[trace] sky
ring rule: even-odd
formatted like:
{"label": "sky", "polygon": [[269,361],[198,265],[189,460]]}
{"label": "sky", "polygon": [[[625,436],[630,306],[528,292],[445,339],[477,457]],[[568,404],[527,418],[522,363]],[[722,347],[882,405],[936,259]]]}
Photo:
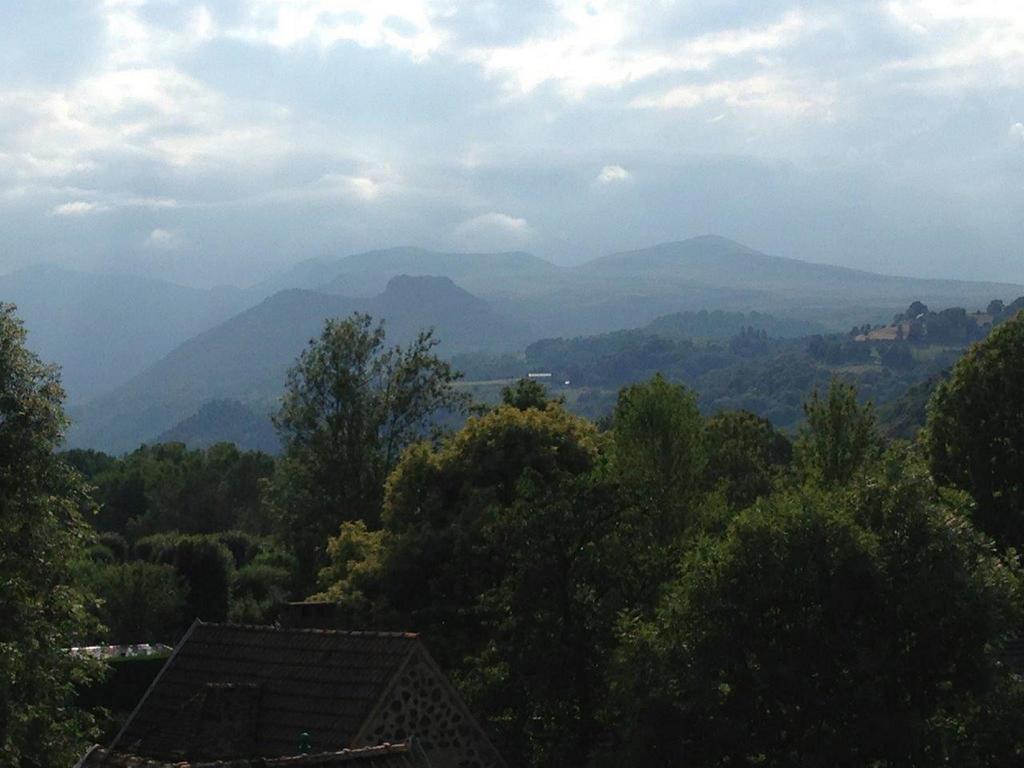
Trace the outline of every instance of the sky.
{"label": "sky", "polygon": [[196,2],[189,0],[8,0],[0,27],[0,273],[46,261],[77,269],[145,274],[198,286],[253,283],[301,259],[399,245],[463,251],[526,250],[562,264],[705,233],[721,234],[768,253],[895,274],[1024,281],[1024,4],[1017,0],[758,0],[589,0],[469,0],[239,0]]}

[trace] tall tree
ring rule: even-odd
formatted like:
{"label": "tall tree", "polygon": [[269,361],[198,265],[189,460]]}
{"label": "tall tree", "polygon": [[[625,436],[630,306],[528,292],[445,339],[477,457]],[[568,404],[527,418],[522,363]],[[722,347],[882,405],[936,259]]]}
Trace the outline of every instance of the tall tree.
{"label": "tall tree", "polygon": [[806,422],[802,428],[795,446],[799,465],[808,478],[825,486],[846,485],[858,471],[879,454],[882,443],[873,406],[858,404],[856,387],[833,377],[827,392],[823,398],[816,389],[804,406]]}
{"label": "tall tree", "polygon": [[90,507],[82,479],[55,454],[67,422],[62,409],[63,395],[56,367],[44,365],[25,347],[26,333],[11,304],[0,304],[0,764],[14,766],[66,766],[73,763],[92,727],[91,719],[74,707],[75,688],[97,672],[94,666],[70,654],[67,650],[90,631],[85,598],[72,581],[72,564],[82,555],[89,533],[81,512]]}
{"label": "tall tree", "polygon": [[662,537],[670,537],[686,524],[686,514],[701,486],[707,457],[703,420],[698,409],[695,396],[682,385],[672,384],[659,374],[649,380],[621,389],[613,416],[612,467],[623,488],[633,492],[637,502],[648,506],[659,522]]}
{"label": "tall tree", "polygon": [[954,367],[951,376],[938,385],[928,407],[926,442],[932,470],[939,482],[967,490],[977,502],[976,518],[979,524],[1002,544],[1019,547],[1024,545],[1024,383],[1024,317],[1023,313],[1000,325],[983,341],[973,346]]}
{"label": "tall tree", "polygon": [[441,410],[462,408],[465,399],[452,387],[459,375],[433,352],[438,342],[430,331],[422,332],[406,347],[387,347],[384,325],[358,312],[347,319],[328,319],[319,338],[312,340],[289,372],[282,404],[274,422],[285,450],[272,483],[272,500],[279,518],[282,537],[298,558],[302,568],[301,583],[312,587],[318,570],[324,565],[327,541],[343,521],[364,520],[374,527],[379,521],[385,479],[406,446],[427,434]]}

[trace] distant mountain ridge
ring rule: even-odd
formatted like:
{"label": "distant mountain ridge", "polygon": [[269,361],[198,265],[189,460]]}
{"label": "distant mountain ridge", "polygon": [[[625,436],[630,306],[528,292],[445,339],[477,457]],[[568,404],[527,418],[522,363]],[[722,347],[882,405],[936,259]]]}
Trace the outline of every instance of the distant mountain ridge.
{"label": "distant mountain ridge", "polygon": [[322,257],[304,261],[259,285],[258,290],[278,290],[290,288],[306,288],[350,296],[372,296],[382,291],[393,277],[404,275],[424,275],[448,277],[471,292],[490,285],[497,281],[526,280],[558,272],[560,268],[544,259],[524,252],[473,253],[440,252],[414,247],[395,247],[336,257]]}
{"label": "distant mountain ridge", "polygon": [[316,291],[293,289],[280,291],[259,304],[190,339],[122,386],[72,411],[73,423],[67,439],[71,447],[96,447],[115,452],[128,450],[169,430],[213,400],[235,400],[259,412],[271,411],[283,388],[286,371],[310,340],[320,335],[325,319],[363,311],[385,321],[389,344],[405,343],[423,329],[436,326],[442,355],[481,349],[512,350],[525,345],[530,338],[526,326],[496,314],[485,302],[463,290],[447,278],[398,276],[391,280],[382,294],[370,299],[343,297]]}
{"label": "distant mountain ridge", "polygon": [[[394,339],[408,338],[422,327],[436,326],[444,354],[468,351],[519,351],[538,339],[592,335],[662,323],[659,334],[716,336],[735,325],[738,313],[773,324],[772,335],[848,330],[855,324],[887,322],[914,299],[936,307],[984,308],[991,299],[1011,300],[1024,293],[1024,286],[894,277],[768,255],[721,237],[709,235],[605,256],[571,267],[558,266],[525,252],[453,253],[406,247],[307,260],[249,289],[198,290],[160,281],[116,275],[90,275],[57,268],[35,268],[0,277],[0,300],[16,301],[30,331],[29,344],[45,359],[63,365],[65,382],[78,422],[71,434],[73,444],[122,448],[163,433],[213,399],[233,399],[264,413],[279,394],[283,372],[326,318],[361,310],[387,319]],[[703,311],[733,314],[712,334],[693,314]]]}
{"label": "distant mountain ridge", "polygon": [[104,275],[76,271],[53,265],[39,265],[0,276],[0,301],[15,303],[29,333],[28,344],[43,360],[61,365],[64,386],[72,401],[89,399],[122,383],[187,339],[240,311],[247,301],[240,290],[227,288],[200,290],[160,280],[127,275]]}

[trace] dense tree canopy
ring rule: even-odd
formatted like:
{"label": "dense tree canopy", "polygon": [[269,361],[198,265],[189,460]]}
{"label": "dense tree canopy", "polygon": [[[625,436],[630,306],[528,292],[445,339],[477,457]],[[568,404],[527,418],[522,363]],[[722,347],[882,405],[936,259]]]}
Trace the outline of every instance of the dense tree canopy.
{"label": "dense tree canopy", "polygon": [[807,491],[775,496],[738,515],[723,537],[705,539],[688,553],[680,576],[668,591],[653,621],[625,623],[619,670],[621,716],[628,726],[623,745],[631,764],[712,766],[750,764],[824,766],[847,765],[927,766],[973,762],[990,747],[984,731],[970,732],[971,711],[1000,695],[1006,678],[991,643],[1016,626],[1020,597],[1018,577],[1011,564],[994,557],[963,516],[963,503],[940,498],[921,469],[894,455],[863,486],[844,492]]}
{"label": "dense tree canopy", "polygon": [[68,648],[91,630],[84,595],[72,581],[74,560],[82,555],[88,536],[81,512],[91,508],[80,476],[54,454],[64,432],[63,395],[56,368],[42,364],[25,346],[26,334],[11,305],[0,304],[0,761],[9,766],[66,766],[75,762],[91,728],[91,720],[74,707],[75,688],[92,675],[90,664],[68,653]]}
{"label": "dense tree canopy", "polygon": [[240,451],[234,444],[218,443],[204,450],[191,450],[181,443],[167,443],[141,447],[120,458],[85,450],[70,450],[63,456],[83,474],[96,489],[94,495],[100,508],[95,524],[99,530],[117,532],[135,538],[172,530],[193,533],[208,533],[243,527],[262,534],[269,531],[269,523],[262,514],[261,481],[273,473],[274,461],[269,455],[254,451]]}
{"label": "dense tree canopy", "polygon": [[1005,545],[1024,546],[1024,389],[1024,313],[997,327],[986,340],[977,344],[954,366],[951,376],[938,385],[929,405],[926,438],[932,469],[938,480],[967,490],[977,500],[977,522]]}

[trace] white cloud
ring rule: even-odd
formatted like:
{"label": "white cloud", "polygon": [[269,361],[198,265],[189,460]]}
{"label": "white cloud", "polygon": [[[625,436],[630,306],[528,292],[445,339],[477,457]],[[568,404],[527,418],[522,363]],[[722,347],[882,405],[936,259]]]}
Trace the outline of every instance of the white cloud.
{"label": "white cloud", "polygon": [[527,94],[546,82],[556,82],[568,95],[579,98],[594,88],[619,87],[665,73],[709,70],[722,62],[751,54],[783,48],[820,27],[798,12],[787,13],[776,23],[761,27],[729,29],[660,44],[646,43],[644,29],[638,29],[635,20],[638,14],[634,3],[621,0],[563,0],[558,4],[561,24],[551,25],[556,31],[549,36],[533,38],[514,46],[471,49],[467,56],[483,65],[488,73],[505,79],[514,90]]}
{"label": "white cloud", "polygon": [[464,221],[454,229],[454,240],[464,247],[485,250],[495,250],[522,245],[532,236],[532,231],[526,219],[516,217],[500,212],[489,212]]}
{"label": "white cloud", "polygon": [[832,86],[827,84],[803,82],[768,76],[756,76],[748,78],[678,86],[660,94],[638,97],[631,102],[633,107],[660,109],[692,109],[708,103],[730,106],[736,108],[754,108],[781,114],[796,115],[816,110],[827,117],[835,99]]}
{"label": "white cloud", "polygon": [[890,18],[912,34],[918,52],[892,64],[888,69],[933,75],[932,85],[961,88],[967,84],[984,87],[1005,86],[1016,87],[1024,74],[1024,15],[1018,0],[891,0],[886,7]]}
{"label": "white cloud", "polygon": [[152,230],[144,241],[144,245],[148,248],[156,250],[172,250],[178,248],[182,244],[180,236],[174,231],[162,228],[157,228]]}
{"label": "white cloud", "polygon": [[72,201],[55,206],[51,211],[51,215],[58,216],[79,216],[94,213],[102,212],[110,210],[109,206],[97,202],[79,201]]}
{"label": "white cloud", "polygon": [[431,3],[420,0],[378,0],[372,4],[357,0],[251,0],[247,19],[242,25],[227,32],[229,36],[286,50],[309,42],[326,49],[340,42],[351,42],[365,48],[389,48],[403,52],[416,59],[423,59],[441,47],[446,36],[434,23],[435,11]]}
{"label": "white cloud", "polygon": [[1015,122],[1010,128],[1009,132],[1011,137],[1024,142],[1024,123],[1020,122]]}
{"label": "white cloud", "polygon": [[330,196],[338,195],[366,202],[374,202],[391,193],[398,191],[399,179],[387,166],[366,169],[356,174],[333,173],[325,174],[312,192],[317,195]]}
{"label": "white cloud", "polygon": [[632,180],[632,174],[620,165],[606,165],[601,170],[597,178],[597,182],[601,184],[607,184]]}

